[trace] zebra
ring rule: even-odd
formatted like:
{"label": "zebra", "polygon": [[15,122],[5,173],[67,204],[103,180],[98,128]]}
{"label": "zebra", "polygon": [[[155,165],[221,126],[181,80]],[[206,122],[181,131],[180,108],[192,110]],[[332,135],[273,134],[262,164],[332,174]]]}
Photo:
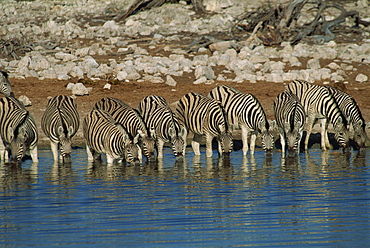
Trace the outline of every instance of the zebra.
{"label": "zebra", "polygon": [[41,126],[42,130],[46,136],[50,139],[51,148],[53,155],[54,161],[57,162],[58,160],[58,145],[60,150],[60,158],[63,162],[70,163],[71,159],[70,152],[71,154],[71,138],[75,135],[78,130],[80,123],[79,115],[77,110],[77,106],[73,98],[69,96],[63,95],[59,95],[49,99],[46,108],[41,119]]}
{"label": "zebra", "polygon": [[137,163],[139,160],[137,146],[133,144],[124,128],[112,118],[110,114],[105,111],[97,109],[93,109],[84,119],[82,124],[83,132],[86,142],[86,148],[88,157],[88,161],[93,161],[101,158],[101,154],[106,154],[107,164],[112,164],[114,160],[124,158],[127,163]]}
{"label": "zebra", "polygon": [[8,79],[8,73],[5,71],[0,71],[0,93],[7,97],[10,96],[10,97],[14,97],[14,94],[11,87],[10,83]]}
{"label": "zebra", "polygon": [[140,162],[142,159],[142,154],[149,160],[154,157],[155,143],[153,136],[154,136],[154,129],[149,130],[143,120],[139,112],[122,101],[116,98],[110,97],[105,97],[96,102],[93,108],[103,110],[109,113],[115,121],[119,123],[127,130],[128,134],[134,137],[134,143],[138,143],[139,147],[139,156]]}
{"label": "zebra", "polygon": [[305,150],[308,150],[308,144],[311,132],[316,120],[319,119],[321,126],[321,149],[324,150],[331,147],[329,141],[327,133],[328,121],[332,122],[334,129],[335,137],[338,143],[343,149],[347,149],[349,146],[349,142],[347,125],[347,121],[339,107],[337,102],[333,96],[330,93],[327,88],[321,87],[302,80],[295,80],[286,86],[285,90],[292,93],[297,96],[303,106],[304,106],[306,114],[306,127],[307,131],[305,139]]}
{"label": "zebra", "polygon": [[173,112],[169,106],[167,102],[163,97],[156,95],[148,95],[142,99],[138,106],[138,110],[142,117],[148,128],[154,130],[156,143],[157,155],[158,158],[163,158],[163,147],[166,142],[171,142],[172,146],[173,153],[175,157],[181,157],[185,154],[186,142],[186,132],[184,127],[180,126],[177,116]]}
{"label": "zebra", "polygon": [[350,95],[338,89],[331,86],[324,86],[334,97],[338,103],[339,107],[341,110],[348,123],[348,124],[352,126],[354,132],[354,136],[353,138],[356,144],[357,148],[361,149],[366,147],[366,143],[369,139],[365,131],[366,123],[356,102]]}
{"label": "zebra", "polygon": [[179,117],[180,123],[186,127],[187,131],[190,131],[194,133],[194,137],[192,143],[192,147],[195,155],[200,155],[199,142],[202,135],[205,135],[206,141],[206,157],[212,157],[212,140],[216,137],[218,141],[218,147],[219,155],[227,155],[231,153],[233,148],[233,144],[232,135],[229,129],[227,118],[225,115],[224,110],[219,102],[204,95],[203,94],[191,92],[183,96],[179,101],[177,105],[176,112]]}
{"label": "zebra", "polygon": [[248,145],[248,136],[251,132],[250,145],[250,153],[253,154],[255,149],[255,141],[258,133],[261,133],[262,143],[262,147],[265,151],[270,153],[274,146],[274,138],[273,131],[275,127],[275,123],[273,120],[270,124],[266,117],[266,115],[258,99],[253,95],[244,93],[230,86],[220,85],[211,90],[208,96],[213,99],[220,101],[225,110],[228,122],[233,129],[241,129],[243,148],[242,148],[244,157],[247,153],[249,148]]}
{"label": "zebra", "polygon": [[289,92],[283,92],[275,97],[273,106],[275,119],[279,132],[282,148],[282,154],[285,155],[285,145],[287,142],[289,154],[293,154],[298,151],[299,153],[300,143],[302,138],[303,130],[305,122],[306,115],[303,107],[299,100],[296,96]]}
{"label": "zebra", "polygon": [[38,162],[38,148],[37,150],[38,134],[36,124],[32,116],[29,111],[27,111],[23,104],[14,97],[4,97],[0,99],[0,133],[2,144],[0,147],[0,153],[1,161],[5,162],[8,158],[8,150],[10,150],[12,157],[12,161],[17,163],[21,162],[26,152],[29,151],[33,162]]}

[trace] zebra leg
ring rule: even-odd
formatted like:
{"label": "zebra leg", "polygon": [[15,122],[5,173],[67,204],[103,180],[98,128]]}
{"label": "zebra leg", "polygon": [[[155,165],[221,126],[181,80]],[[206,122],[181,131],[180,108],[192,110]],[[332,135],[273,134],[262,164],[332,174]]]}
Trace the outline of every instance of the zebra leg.
{"label": "zebra leg", "polygon": [[208,134],[206,134],[206,156],[207,158],[212,157],[213,154],[212,149],[212,141],[214,137],[212,135]]}
{"label": "zebra leg", "polygon": [[4,160],[7,159],[8,152],[7,154],[6,149],[1,137],[0,138],[0,159],[2,163],[8,162],[6,161]]}
{"label": "zebra leg", "polygon": [[311,115],[309,115],[306,120],[306,126],[307,128],[305,140],[304,147],[305,150],[308,150],[309,139],[312,132],[313,127],[315,123],[315,118]]}
{"label": "zebra leg", "polygon": [[327,120],[325,118],[325,142],[326,148],[331,149],[332,149],[332,147],[329,140],[328,133],[328,124],[329,124]]}
{"label": "zebra leg", "polygon": [[326,119],[324,117],[323,119],[319,119],[321,130],[320,135],[321,133],[321,149],[324,150],[325,150],[330,147],[330,143],[328,147],[328,145],[329,141],[327,131]]}
{"label": "zebra leg", "polygon": [[157,157],[159,158],[163,158],[163,151],[164,143],[165,143],[162,139],[158,139],[157,142]]}
{"label": "zebra leg", "polygon": [[112,156],[108,154],[106,154],[107,165],[108,164],[113,164],[114,159],[113,156]]}
{"label": "zebra leg", "polygon": [[241,132],[242,137],[243,149],[242,147],[243,151],[243,155],[246,156],[247,153],[249,148],[248,145],[248,139],[249,129],[245,126],[241,126],[242,134]]}
{"label": "zebra leg", "polygon": [[55,162],[58,161],[58,143],[56,142],[50,141],[51,148],[53,156]]}
{"label": "zebra leg", "polygon": [[286,145],[284,131],[280,130],[279,132],[280,138],[281,148],[282,146],[281,151],[282,149],[282,155],[286,154],[285,153]]}
{"label": "zebra leg", "polygon": [[193,139],[191,143],[194,154],[198,156],[200,155],[200,145],[201,135],[195,134],[194,135]]}
{"label": "zebra leg", "polygon": [[94,158],[92,150],[86,145],[86,149],[88,160],[89,161],[94,161]]}
{"label": "zebra leg", "polygon": [[252,132],[251,136],[250,149],[251,150],[250,153],[253,154],[254,154],[255,148],[255,143],[257,135],[256,132]]}
{"label": "zebra leg", "polygon": [[142,150],[140,146],[138,146],[138,154],[139,162],[142,163],[142,157],[143,155]]}
{"label": "zebra leg", "polygon": [[34,148],[30,148],[30,154],[33,162],[39,162],[38,157],[38,150],[37,146],[32,147]]}

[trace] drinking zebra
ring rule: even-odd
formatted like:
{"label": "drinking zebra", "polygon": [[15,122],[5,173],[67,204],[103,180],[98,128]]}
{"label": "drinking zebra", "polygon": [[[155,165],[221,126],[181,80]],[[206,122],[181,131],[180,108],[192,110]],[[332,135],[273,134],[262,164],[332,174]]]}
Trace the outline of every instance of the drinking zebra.
{"label": "drinking zebra", "polygon": [[101,158],[101,154],[106,154],[107,164],[112,164],[114,160],[123,158],[127,163],[134,163],[139,162],[137,146],[133,144],[124,128],[112,118],[110,114],[102,110],[94,109],[85,117],[82,125],[84,136],[86,140],[86,148],[88,157],[88,161],[93,161]]}
{"label": "drinking zebra", "polygon": [[186,143],[186,136],[184,127],[180,126],[177,118],[172,111],[164,98],[160,96],[154,95],[150,95],[143,98],[139,104],[138,110],[147,126],[149,129],[153,129],[155,137],[157,150],[157,158],[163,158],[163,147],[166,142],[171,142],[172,146],[173,154],[177,157],[182,157],[185,153]]}
{"label": "drinking zebra", "polygon": [[122,101],[116,98],[110,97],[105,97],[100,100],[94,105],[94,109],[100,109],[105,111],[109,113],[116,122],[120,123],[125,129],[131,137],[135,137],[134,140],[139,146],[139,156],[140,162],[142,159],[142,154],[148,159],[154,158],[155,142],[153,138],[154,134],[154,130],[149,130],[143,120],[139,112],[135,109],[126,104]]}
{"label": "drinking zebra", "polygon": [[305,81],[295,80],[286,86],[285,90],[292,93],[297,96],[304,108],[307,116],[306,121],[307,132],[305,140],[305,149],[308,149],[308,144],[311,132],[316,120],[319,119],[321,126],[321,147],[323,151],[331,147],[327,134],[328,122],[329,120],[333,125],[335,137],[339,145],[343,148],[348,148],[349,142],[347,124],[347,122],[335,99],[325,87],[314,85]]}
{"label": "drinking zebra", "polygon": [[248,151],[248,136],[251,132],[250,145],[250,152],[254,153],[257,134],[261,134],[262,142],[262,148],[266,151],[271,152],[274,146],[274,141],[273,130],[275,127],[275,122],[271,122],[271,126],[267,120],[266,115],[259,101],[251,94],[244,93],[232,87],[224,85],[220,85],[213,89],[209,94],[210,97],[219,101],[225,110],[228,122],[233,129],[241,129],[242,131],[243,154],[246,155]]}
{"label": "drinking zebra", "polygon": [[195,155],[200,155],[199,143],[202,135],[205,135],[206,141],[206,157],[212,157],[212,140],[216,137],[218,141],[218,147],[219,155],[227,155],[232,152],[233,146],[232,135],[229,129],[227,118],[221,105],[215,100],[198,93],[188,93],[179,100],[176,110],[179,118],[180,123],[184,125],[188,131],[194,132],[194,137],[192,143],[192,147]]}
{"label": "drinking zebra", "polygon": [[10,83],[8,79],[8,73],[4,71],[0,71],[0,93],[5,94],[3,95],[7,97],[9,96],[14,97],[14,94],[11,87]]}
{"label": "drinking zebra", "polygon": [[366,147],[366,143],[369,139],[367,135],[365,130],[366,124],[361,112],[355,100],[348,94],[336,88],[329,86],[325,86],[334,97],[338,103],[339,107],[341,110],[349,125],[351,125],[353,129],[354,135],[353,140],[355,141],[357,148],[361,149]]}
{"label": "drinking zebra", "polygon": [[289,92],[282,92],[275,98],[273,106],[275,118],[279,133],[281,142],[282,150],[282,154],[285,154],[285,144],[289,145],[288,146],[288,151],[290,155],[294,154],[295,152],[299,152],[301,137],[302,139],[303,130],[305,122],[306,115],[305,114],[304,108],[296,96]]}
{"label": "drinking zebra", "polygon": [[50,140],[51,148],[53,155],[54,161],[57,162],[58,160],[58,146],[60,150],[60,159],[64,162],[69,163],[71,162],[71,158],[70,154],[72,149],[71,146],[71,138],[75,135],[78,130],[80,123],[79,115],[77,109],[76,103],[72,97],[63,95],[59,95],[49,99],[46,108],[41,120],[41,127],[44,133]]}
{"label": "drinking zebra", "polygon": [[21,162],[26,152],[29,151],[33,162],[38,162],[38,152],[37,147],[38,135],[35,121],[34,120],[29,111],[27,111],[22,103],[13,97],[4,97],[0,99],[0,134],[2,143],[0,146],[0,153],[1,161],[6,162],[8,159],[8,150],[10,150],[12,157],[12,161],[17,162]]}

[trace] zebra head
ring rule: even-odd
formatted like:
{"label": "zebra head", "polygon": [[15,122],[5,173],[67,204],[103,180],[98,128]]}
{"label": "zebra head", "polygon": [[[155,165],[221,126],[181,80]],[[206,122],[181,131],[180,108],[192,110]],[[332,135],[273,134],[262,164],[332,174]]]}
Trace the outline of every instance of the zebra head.
{"label": "zebra head", "polygon": [[0,71],[0,93],[1,93],[8,97],[9,96],[14,97],[14,94],[11,87],[10,83],[8,79],[8,75],[7,72],[3,71]]}
{"label": "zebra head", "polygon": [[229,156],[229,155],[233,150],[233,142],[232,133],[229,131],[227,131],[222,133],[217,137],[218,143],[218,147],[219,155],[222,156]]}
{"label": "zebra head", "polygon": [[57,132],[60,144],[60,152],[64,163],[71,163],[71,149],[72,151],[71,137],[74,131],[74,129],[71,125],[66,132],[62,126],[59,126]]}
{"label": "zebra head", "polygon": [[27,137],[27,133],[24,127],[19,127],[19,128],[13,131],[12,129],[12,132],[10,146],[10,148],[12,156],[12,161],[18,163],[20,163],[25,154],[27,145],[26,146]]}
{"label": "zebra head", "polygon": [[349,138],[347,126],[346,121],[343,124],[343,120],[340,116],[336,121],[337,122],[333,125],[334,129],[334,135],[339,145],[345,150],[346,150],[350,147],[349,144]]}
{"label": "zebra head", "polygon": [[261,130],[262,148],[267,152],[272,152],[272,150],[274,147],[274,139],[273,130],[275,129],[276,123],[275,121],[270,121],[269,123],[268,121],[265,129]]}
{"label": "zebra head", "polygon": [[154,158],[155,146],[155,139],[151,136],[146,135],[145,133],[140,130],[138,130],[138,137],[139,135],[137,142],[133,142],[138,144],[142,150],[143,151],[143,155],[149,160],[153,158]]}
{"label": "zebra head", "polygon": [[125,161],[131,164],[135,164],[140,163],[139,157],[138,146],[132,142],[128,142],[125,146],[125,151],[124,155]]}
{"label": "zebra head", "polygon": [[181,127],[179,132],[176,132],[174,128],[170,127],[169,130],[169,135],[170,133],[172,147],[173,153],[175,157],[182,157],[184,156],[183,152],[185,149],[185,142],[183,138],[184,131],[185,133],[184,127]]}
{"label": "zebra head", "polygon": [[366,147],[366,143],[368,139],[368,137],[365,130],[365,125],[364,125],[361,120],[361,123],[355,123],[353,126],[354,131],[354,135],[353,139],[357,147],[357,149],[362,149]]}
{"label": "zebra head", "polygon": [[299,122],[292,123],[286,122],[284,124],[284,131],[286,135],[286,139],[287,143],[289,156],[294,155],[298,152],[299,152],[300,144],[302,137],[303,130],[303,126],[302,122],[297,121]]}

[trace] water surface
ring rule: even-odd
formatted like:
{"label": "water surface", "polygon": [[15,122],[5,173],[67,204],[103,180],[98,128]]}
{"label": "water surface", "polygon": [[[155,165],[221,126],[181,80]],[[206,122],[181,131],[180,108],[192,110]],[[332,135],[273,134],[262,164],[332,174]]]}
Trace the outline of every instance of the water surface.
{"label": "water surface", "polygon": [[28,159],[21,166],[5,165],[0,166],[0,246],[7,247],[41,246],[110,247],[118,246],[131,247],[219,247],[272,246],[355,247],[368,247],[370,240],[370,189],[369,150],[359,153],[353,150],[349,157],[335,151],[324,152],[312,148],[307,155],[303,153],[296,159],[282,159],[280,152],[275,152],[268,158],[263,151],[256,151],[254,156],[243,157],[241,150],[233,152],[229,160],[218,159],[214,150],[214,159],[206,159],[203,148],[201,156],[194,156],[190,149],[184,161],[176,161],[169,148],[165,148],[163,162],[133,166],[118,164],[111,166],[104,164],[88,164],[85,149],[73,149],[72,165],[53,165],[51,150],[39,150],[40,163],[34,164]]}

